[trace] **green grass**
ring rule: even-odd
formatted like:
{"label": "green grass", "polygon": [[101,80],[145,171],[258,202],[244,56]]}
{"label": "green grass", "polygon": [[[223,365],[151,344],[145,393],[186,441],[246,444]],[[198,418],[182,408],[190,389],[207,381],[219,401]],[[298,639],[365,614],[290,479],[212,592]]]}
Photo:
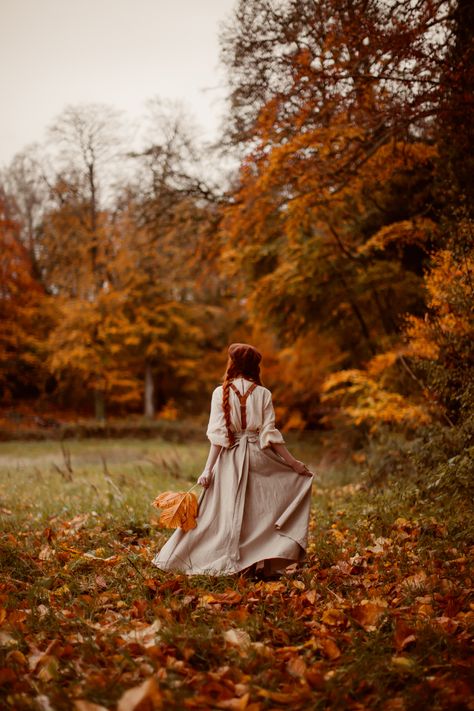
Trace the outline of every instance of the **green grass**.
{"label": "green grass", "polygon": [[[469,531],[461,532],[459,505],[437,509],[437,502],[419,498],[413,482],[386,479],[384,487],[365,485],[362,468],[321,437],[288,437],[290,451],[322,474],[323,483],[315,485],[307,562],[298,572],[271,583],[253,582],[241,577],[183,576],[159,571],[151,565],[151,557],[170,533],[160,530],[151,501],[161,490],[189,488],[201,471],[209,447],[205,441],[185,445],[157,440],[118,439],[54,442],[0,443],[0,568],[0,696],[0,707],[13,711],[37,711],[47,703],[57,711],[74,709],[74,699],[85,699],[114,710],[124,692],[154,677],[164,708],[174,711],[189,709],[248,708],[252,710],[354,708],[413,711],[423,708],[464,709],[471,692],[468,670],[473,570],[469,567]],[[376,599],[387,606],[372,630],[359,622],[360,607]],[[225,635],[235,629],[249,644],[231,644]],[[33,667],[33,655],[50,649],[45,659]],[[157,628],[146,644],[135,635]],[[425,574],[419,582],[409,576]]]}
{"label": "green grass", "polygon": [[192,445],[174,444],[158,441],[130,439],[108,440],[67,440],[63,442],[16,442],[0,443],[0,506],[12,511],[12,517],[5,517],[5,523],[11,520],[13,525],[23,519],[34,520],[38,525],[53,516],[71,517],[86,512],[99,516],[110,513],[119,520],[132,519],[136,521],[149,519],[150,503],[161,490],[187,488],[196,480],[206,459],[207,447],[205,443]]}

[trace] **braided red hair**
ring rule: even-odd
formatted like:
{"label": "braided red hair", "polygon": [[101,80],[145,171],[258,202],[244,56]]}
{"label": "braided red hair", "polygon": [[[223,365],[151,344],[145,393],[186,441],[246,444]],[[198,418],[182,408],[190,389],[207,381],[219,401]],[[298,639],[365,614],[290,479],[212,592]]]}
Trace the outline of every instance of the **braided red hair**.
{"label": "braided red hair", "polygon": [[223,383],[223,409],[229,444],[231,447],[235,442],[235,435],[231,428],[230,399],[230,384],[236,377],[243,377],[254,382],[258,385],[262,385],[260,377],[260,368],[259,363],[261,359],[261,355],[251,346],[244,344],[233,344],[229,349],[229,357]]}

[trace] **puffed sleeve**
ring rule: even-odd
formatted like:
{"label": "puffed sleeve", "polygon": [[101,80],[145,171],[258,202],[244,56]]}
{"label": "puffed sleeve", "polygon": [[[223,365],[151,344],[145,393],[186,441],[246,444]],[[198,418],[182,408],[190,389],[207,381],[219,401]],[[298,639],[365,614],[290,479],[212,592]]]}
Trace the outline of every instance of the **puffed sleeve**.
{"label": "puffed sleeve", "polygon": [[263,448],[268,447],[272,443],[276,444],[280,443],[284,444],[284,439],[280,431],[275,426],[275,415],[273,406],[271,393],[267,390],[265,393],[263,411],[262,425],[260,429],[259,440],[260,438],[260,447]]}
{"label": "puffed sleeve", "polygon": [[207,431],[207,436],[211,443],[228,448],[229,447],[229,443],[222,404],[222,387],[218,386],[214,391],[212,396],[210,416]]}

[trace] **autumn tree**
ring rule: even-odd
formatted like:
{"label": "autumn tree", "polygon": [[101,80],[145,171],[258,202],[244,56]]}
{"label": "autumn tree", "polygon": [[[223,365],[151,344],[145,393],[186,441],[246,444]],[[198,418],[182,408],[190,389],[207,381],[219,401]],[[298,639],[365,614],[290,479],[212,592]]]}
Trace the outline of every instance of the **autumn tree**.
{"label": "autumn tree", "polygon": [[[118,113],[109,107],[95,104],[67,107],[51,126],[50,135],[57,149],[52,160],[54,171],[49,180],[50,204],[41,224],[43,251],[42,265],[49,291],[62,296],[63,326],[69,317],[67,297],[74,299],[76,304],[83,301],[84,313],[95,307],[98,317],[87,319],[89,341],[92,348],[102,351],[101,321],[105,317],[100,296],[110,290],[108,271],[111,245],[106,205],[110,195],[110,171],[119,154],[121,126]],[[97,372],[91,373],[87,381],[93,385],[96,418],[103,419],[105,415],[105,392],[102,387],[104,380]],[[71,318],[74,323],[77,315],[71,302]],[[67,350],[65,342],[61,357],[67,360]]]}
{"label": "autumn tree", "polygon": [[130,315],[135,314],[135,362],[144,374],[144,411],[147,416],[153,416],[156,404],[163,405],[175,392],[193,399],[197,396],[204,376],[199,366],[205,350],[216,348],[209,341],[209,318],[222,323],[225,319],[223,311],[216,302],[215,290],[219,277],[205,262],[209,257],[220,214],[216,209],[216,191],[203,172],[203,149],[198,140],[195,129],[181,106],[154,99],[149,104],[142,148],[130,154],[136,165],[136,177],[129,187],[126,212],[129,231],[126,249],[128,256],[122,266],[125,270],[121,277],[127,285],[127,308]]}
{"label": "autumn tree", "polygon": [[11,402],[16,398],[27,398],[41,394],[48,374],[44,367],[44,362],[46,353],[45,342],[47,332],[54,322],[54,309],[47,302],[44,290],[35,277],[32,262],[27,251],[20,238],[21,228],[20,224],[10,217],[11,206],[4,190],[0,188],[0,383],[4,404]]}
{"label": "autumn tree", "polygon": [[246,290],[254,319],[264,319],[288,342],[319,329],[332,334],[348,364],[360,364],[398,339],[406,312],[419,313],[423,310],[422,274],[431,249],[440,243],[439,213],[444,201],[440,188],[442,174],[436,122],[441,120],[445,90],[455,82],[452,56],[456,43],[455,2],[383,3],[373,1],[316,3],[298,0],[282,3],[258,0],[240,5],[222,37],[223,57],[230,75],[230,129],[227,137],[243,156],[239,182],[230,199],[225,218],[223,261],[229,275],[245,274]]}
{"label": "autumn tree", "polygon": [[40,145],[34,144],[16,154],[8,167],[4,172],[3,181],[6,192],[10,198],[11,208],[15,210],[15,217],[20,227],[20,238],[28,253],[35,274],[41,281],[42,277],[40,264],[42,249],[40,227],[43,213],[47,206],[48,188],[45,178],[47,159]]}

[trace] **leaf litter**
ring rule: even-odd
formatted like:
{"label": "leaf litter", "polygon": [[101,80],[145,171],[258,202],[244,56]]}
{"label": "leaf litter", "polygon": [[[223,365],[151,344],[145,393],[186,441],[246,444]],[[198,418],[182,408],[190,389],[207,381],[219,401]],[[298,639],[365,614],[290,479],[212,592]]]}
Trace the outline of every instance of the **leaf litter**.
{"label": "leaf litter", "polygon": [[[2,708],[19,710],[144,711],[151,709],[233,709],[249,711],[290,708],[398,709],[409,711],[421,708],[474,708],[470,670],[472,665],[472,632],[474,620],[472,549],[458,542],[455,549],[447,536],[436,536],[437,551],[420,546],[420,519],[398,518],[381,538],[360,520],[355,525],[315,509],[310,526],[312,552],[303,566],[295,566],[277,581],[255,581],[242,576],[227,578],[190,577],[156,570],[151,563],[160,535],[142,526],[140,532],[117,530],[111,517],[99,520],[84,513],[65,521],[55,517],[43,531],[27,520],[21,529],[1,533],[2,575],[0,582],[0,697]],[[350,508],[353,493],[345,487],[325,494],[341,507]],[[162,526],[174,521],[181,503],[175,499],[168,517]],[[326,541],[325,555],[317,555],[321,541]]]}

